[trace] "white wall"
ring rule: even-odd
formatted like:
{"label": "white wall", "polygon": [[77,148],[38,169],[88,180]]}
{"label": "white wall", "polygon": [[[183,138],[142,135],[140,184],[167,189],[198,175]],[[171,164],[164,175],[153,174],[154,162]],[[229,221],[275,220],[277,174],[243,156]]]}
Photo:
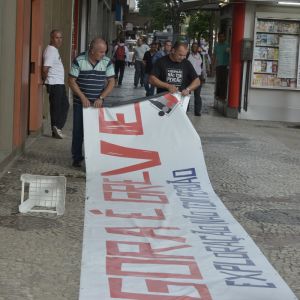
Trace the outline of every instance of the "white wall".
{"label": "white wall", "polygon": [[[251,88],[251,83],[249,83],[248,102],[248,109],[246,113],[243,109],[243,96],[242,99],[242,110],[238,117],[242,119],[263,120],[283,121],[294,122],[300,122],[300,91],[263,89]],[[300,19],[300,8],[293,7],[267,6],[262,6],[254,4],[247,4],[246,11],[246,16],[244,34],[244,38],[254,38],[254,30],[255,16],[256,12],[266,12],[269,17],[281,17],[283,18],[287,16],[291,18]],[[244,89],[243,87],[242,95],[244,95]]]}

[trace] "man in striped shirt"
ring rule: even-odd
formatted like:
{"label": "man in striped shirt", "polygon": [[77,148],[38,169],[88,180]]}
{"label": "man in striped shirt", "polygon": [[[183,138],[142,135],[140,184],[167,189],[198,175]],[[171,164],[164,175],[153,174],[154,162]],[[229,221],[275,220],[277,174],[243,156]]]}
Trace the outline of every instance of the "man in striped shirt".
{"label": "man in striped shirt", "polygon": [[93,39],[87,52],[82,53],[74,59],[70,70],[68,83],[74,95],[73,108],[73,124],[72,149],[73,167],[81,167],[81,163],[84,158],[82,153],[83,135],[83,109],[91,106],[97,108],[102,107],[103,102],[113,89],[115,84],[115,76],[113,64],[110,59],[106,56],[107,44],[103,39],[99,38]]}

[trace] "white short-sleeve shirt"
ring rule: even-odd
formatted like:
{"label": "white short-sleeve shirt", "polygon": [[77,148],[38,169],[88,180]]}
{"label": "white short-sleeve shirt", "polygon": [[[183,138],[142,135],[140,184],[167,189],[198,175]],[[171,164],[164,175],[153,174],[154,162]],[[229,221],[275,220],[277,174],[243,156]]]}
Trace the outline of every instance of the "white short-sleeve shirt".
{"label": "white short-sleeve shirt", "polygon": [[45,81],[46,84],[54,85],[55,84],[64,84],[64,69],[59,52],[57,48],[51,45],[48,45],[45,50],[43,56],[43,65],[46,67],[50,67],[48,73],[48,75]]}
{"label": "white short-sleeve shirt", "polygon": [[202,72],[202,63],[203,63],[201,55],[199,53],[195,54],[191,53],[188,58],[188,59],[192,64],[198,76],[200,76]]}
{"label": "white short-sleeve shirt", "polygon": [[135,49],[135,59],[138,61],[142,61],[144,56],[145,52],[149,50],[151,48],[148,45],[144,44],[140,45],[142,46],[137,46]]}

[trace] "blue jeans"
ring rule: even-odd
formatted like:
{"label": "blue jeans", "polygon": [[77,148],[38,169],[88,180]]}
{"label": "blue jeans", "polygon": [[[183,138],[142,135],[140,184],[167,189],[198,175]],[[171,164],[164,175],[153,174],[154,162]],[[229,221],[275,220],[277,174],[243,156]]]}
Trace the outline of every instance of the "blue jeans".
{"label": "blue jeans", "polygon": [[81,162],[80,161],[84,158],[82,153],[83,137],[84,133],[83,128],[83,109],[82,104],[75,102],[73,104],[73,121],[72,142],[72,155],[73,161]]}

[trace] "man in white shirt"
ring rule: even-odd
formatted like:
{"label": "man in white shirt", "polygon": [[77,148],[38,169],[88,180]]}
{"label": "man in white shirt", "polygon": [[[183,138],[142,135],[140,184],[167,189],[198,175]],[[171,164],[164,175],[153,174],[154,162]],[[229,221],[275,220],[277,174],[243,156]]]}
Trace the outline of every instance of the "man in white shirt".
{"label": "man in white shirt", "polygon": [[69,106],[69,102],[67,97],[66,92],[64,81],[64,69],[58,49],[61,47],[62,43],[63,36],[61,31],[56,29],[51,31],[50,36],[50,44],[46,48],[43,54],[43,60],[42,77],[47,87],[47,91],[49,95],[52,136],[53,138],[63,139],[62,128],[64,127],[67,117]]}
{"label": "man in white shirt", "polygon": [[143,60],[145,52],[149,50],[150,48],[149,46],[145,44],[143,40],[140,37],[137,42],[137,46],[134,51],[133,59],[132,60],[134,63],[135,67],[134,84],[134,85],[136,89],[140,80],[141,87],[142,86],[144,86],[144,80],[145,68]]}

